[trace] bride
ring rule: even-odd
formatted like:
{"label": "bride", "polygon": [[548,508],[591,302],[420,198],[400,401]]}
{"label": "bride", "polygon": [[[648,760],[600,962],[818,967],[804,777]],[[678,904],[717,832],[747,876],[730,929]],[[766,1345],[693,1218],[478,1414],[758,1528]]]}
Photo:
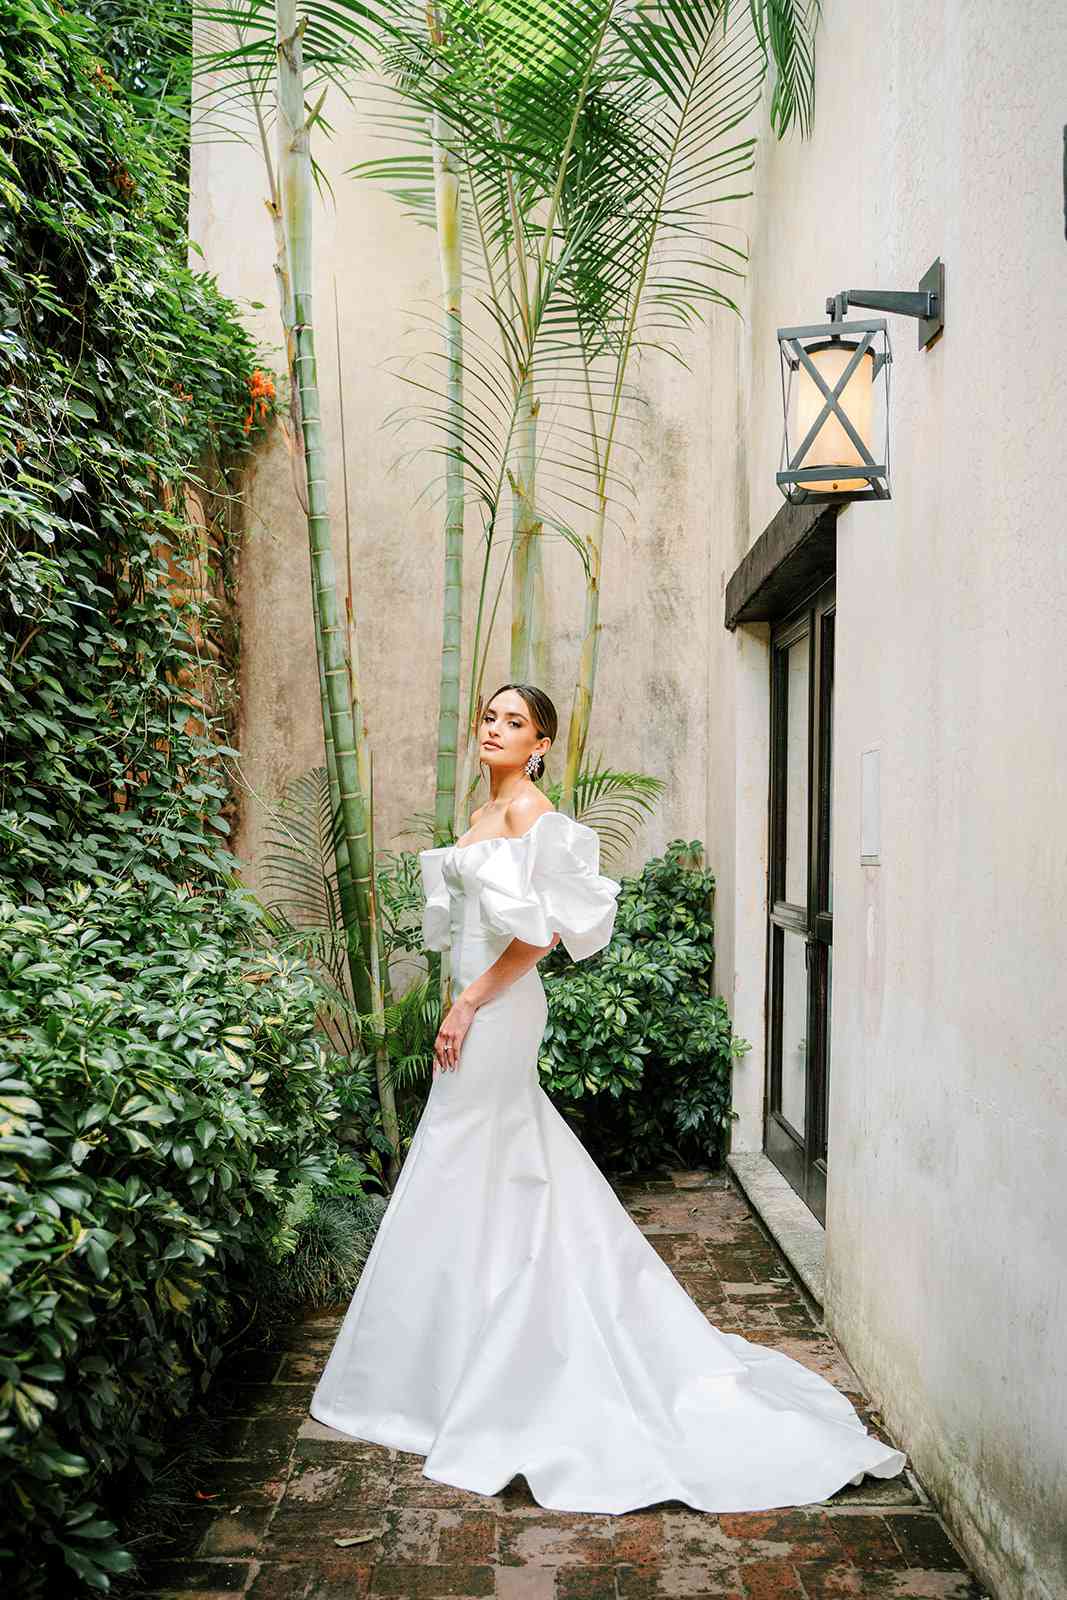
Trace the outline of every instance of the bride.
{"label": "bride", "polygon": [[866,1474],[892,1478],[904,1468],[906,1456],[868,1433],[847,1398],[821,1377],[783,1354],[712,1327],[620,1203],[612,1188],[540,1086],[537,1059],[548,1010],[537,964],[559,939],[576,962],[610,942],[621,884],[599,872],[599,840],[594,830],[552,809],[536,784],[557,729],[556,710],[543,691],[511,683],[491,697],[479,733],[491,794],[457,844],[421,851],[426,947],[450,951],[455,997],[435,1039],[433,1081],[401,1172],[310,1408],[315,1419],[350,1436],[424,1456],[424,1477],[492,1496],[521,1473],[538,1504],[556,1510],[619,1513],[672,1499],[709,1512],[759,1510],[817,1502]]}

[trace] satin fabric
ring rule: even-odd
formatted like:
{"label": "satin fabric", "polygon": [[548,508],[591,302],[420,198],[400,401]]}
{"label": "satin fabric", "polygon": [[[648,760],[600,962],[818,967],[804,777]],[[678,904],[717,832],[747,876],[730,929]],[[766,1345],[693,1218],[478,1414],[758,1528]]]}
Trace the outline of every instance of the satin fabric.
{"label": "satin fabric", "polygon": [[[521,1472],[538,1504],[556,1510],[620,1513],[672,1499],[709,1512],[759,1510],[817,1502],[865,1474],[889,1478],[903,1470],[905,1455],[869,1435],[846,1396],[793,1359],[711,1325],[627,1213],[587,1152],[540,1087],[536,1062],[548,1009],[536,966],[476,1012],[462,1046],[457,1070],[436,1074],[402,1169],[310,1408],[315,1419],[350,1436],[425,1456],[423,1476],[479,1494],[494,1494]],[[556,931],[575,960],[592,955],[610,940],[620,885],[599,872],[599,836],[562,813],[545,812],[521,839],[493,838],[421,852],[427,947],[450,948],[457,991],[489,967],[514,937],[545,945]]]}

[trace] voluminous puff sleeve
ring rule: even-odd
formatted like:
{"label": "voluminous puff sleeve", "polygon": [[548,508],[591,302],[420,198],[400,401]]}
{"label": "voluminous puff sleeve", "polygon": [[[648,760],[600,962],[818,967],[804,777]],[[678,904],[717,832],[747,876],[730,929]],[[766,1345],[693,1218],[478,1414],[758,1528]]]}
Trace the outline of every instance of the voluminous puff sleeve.
{"label": "voluminous puff sleeve", "polygon": [[488,852],[476,869],[483,918],[492,928],[535,945],[547,945],[557,932],[574,961],[594,955],[611,940],[621,884],[599,873],[599,837],[593,829],[559,812],[544,812],[525,836],[504,842]]}
{"label": "voluminous puff sleeve", "polygon": [[420,851],[419,858],[425,902],[422,921],[423,943],[428,950],[441,951],[449,949],[451,940],[449,891],[443,875],[443,865],[447,847]]}

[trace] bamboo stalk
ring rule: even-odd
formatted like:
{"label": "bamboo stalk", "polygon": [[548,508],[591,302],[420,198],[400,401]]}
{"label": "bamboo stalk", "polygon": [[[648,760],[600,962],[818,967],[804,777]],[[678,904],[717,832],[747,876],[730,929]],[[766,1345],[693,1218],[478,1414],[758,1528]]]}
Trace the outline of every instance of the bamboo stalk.
{"label": "bamboo stalk", "polygon": [[292,288],[293,324],[288,340],[299,400],[307,490],[307,515],[312,584],[329,715],[325,726],[331,734],[336,764],[342,830],[350,871],[338,884],[345,930],[358,929],[358,959],[354,962],[353,983],[357,1007],[366,1015],[372,1011],[372,945],[369,913],[371,867],[364,796],[359,783],[357,733],[360,722],[352,697],[330,531],[320,397],[315,358],[312,282],[312,185],[309,126],[304,113],[302,40],[307,18],[296,19],[296,0],[276,0],[277,116],[277,155],[278,185]]}
{"label": "bamboo stalk", "polygon": [[[374,1002],[372,1014],[375,1038],[374,1052],[376,1079],[382,1112],[383,1132],[390,1145],[390,1156],[386,1176],[389,1189],[394,1187],[401,1168],[399,1152],[399,1126],[396,1112],[394,1088],[391,1075],[385,1022],[383,946],[377,900],[377,883],[372,873],[368,903],[371,932],[371,971]],[[367,746],[367,793],[369,797],[370,839],[372,862],[374,857],[373,788],[373,757]],[[355,642],[354,629],[350,629],[350,638]]]}
{"label": "bamboo stalk", "polygon": [[[293,334],[295,319],[287,240],[280,195],[271,158],[260,96],[245,62],[244,70],[247,86],[252,99],[267,179],[269,195],[266,204],[275,240],[274,270],[287,359],[292,431],[289,448],[294,487],[302,511],[307,515],[306,468],[300,412],[300,395],[293,358],[295,349]],[[337,815],[340,792],[324,666],[319,609],[312,605],[320,705],[323,728],[327,777],[332,815]],[[339,896],[343,905],[354,901],[346,843],[340,840],[335,851]],[[346,940],[347,963],[354,993],[357,972],[361,959],[349,936]],[[243,32],[238,30],[238,38],[243,43]]]}
{"label": "bamboo stalk", "polygon": [[[367,914],[371,956],[372,1016],[376,1040],[375,1053],[376,1080],[384,1134],[389,1143],[391,1152],[386,1176],[389,1189],[393,1188],[400,1171],[399,1143],[400,1133],[387,1047],[384,1041],[385,1013],[390,983],[382,923],[378,912],[373,791],[373,758],[362,700],[358,633],[355,618],[351,536],[349,521],[346,470],[345,477],[345,536],[346,576],[345,609],[350,701],[356,721],[356,758],[360,792],[368,798],[368,843],[371,868],[368,887]],[[338,399],[343,452],[345,447],[343,388]],[[337,332],[337,362],[340,387],[340,344],[338,327]],[[353,930],[346,928],[350,955]],[[338,858],[339,871],[343,841],[339,841]],[[337,323],[336,288],[335,283],[335,328]]]}

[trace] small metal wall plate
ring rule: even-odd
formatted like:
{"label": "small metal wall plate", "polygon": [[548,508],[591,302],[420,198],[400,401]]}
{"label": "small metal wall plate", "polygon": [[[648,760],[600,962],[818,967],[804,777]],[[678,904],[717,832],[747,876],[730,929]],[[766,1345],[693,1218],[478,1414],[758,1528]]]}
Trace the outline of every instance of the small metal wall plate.
{"label": "small metal wall plate", "polygon": [[938,297],[937,303],[938,309],[935,317],[928,319],[920,319],[918,326],[918,345],[919,349],[928,348],[943,331],[944,321],[944,287],[945,279],[944,266],[941,258],[937,258],[920,280],[919,287],[920,292],[935,293]]}

